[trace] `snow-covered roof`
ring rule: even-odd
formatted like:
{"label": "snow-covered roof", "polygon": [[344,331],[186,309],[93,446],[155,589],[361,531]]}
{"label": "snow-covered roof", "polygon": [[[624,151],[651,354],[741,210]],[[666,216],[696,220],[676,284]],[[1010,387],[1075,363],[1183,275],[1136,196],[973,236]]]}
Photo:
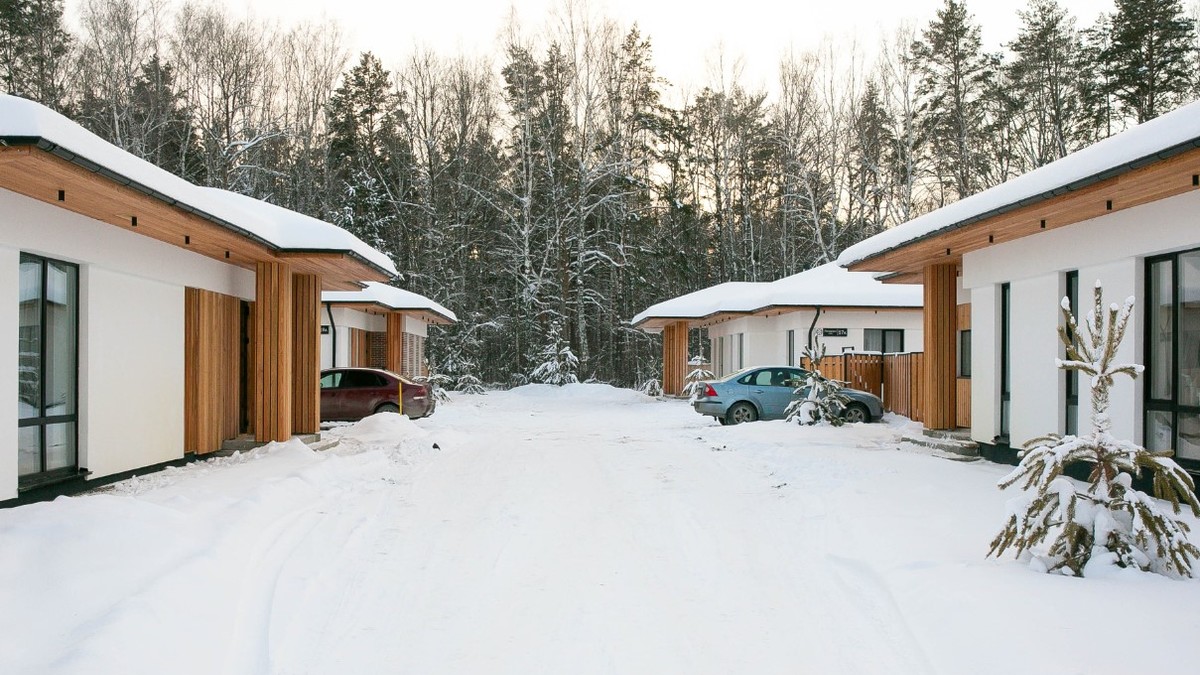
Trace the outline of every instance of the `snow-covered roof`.
{"label": "snow-covered roof", "polygon": [[448,322],[457,322],[457,317],[452,311],[427,297],[413,292],[376,282],[368,282],[363,290],[350,292],[328,291],[322,293],[322,301],[327,303],[342,304],[360,304],[373,305],[394,311],[412,311],[429,313]]}
{"label": "snow-covered roof", "polygon": [[887,230],[846,249],[837,260],[838,264],[848,266],[922,239],[1056,196],[1074,191],[1125,172],[1200,146],[1200,102],[1195,102],[1092,145],[1033,171]]}
{"label": "snow-covered roof", "polygon": [[272,204],[219,189],[200,187],[131,154],[111,144],[60,114],[32,101],[9,95],[0,95],[0,142],[36,144],[40,147],[107,177],[198,215],[276,250],[291,252],[342,252],[359,258],[389,275],[399,274],[389,257],[340,227]]}
{"label": "snow-covered roof", "polygon": [[891,307],[918,308],[923,305],[923,291],[921,285],[903,284],[885,284],[875,279],[873,273],[848,271],[833,262],[825,265],[771,282],[727,282],[655,304],[633,318],[632,323],[636,326],[653,319],[702,319],[720,314],[749,314],[775,307]]}

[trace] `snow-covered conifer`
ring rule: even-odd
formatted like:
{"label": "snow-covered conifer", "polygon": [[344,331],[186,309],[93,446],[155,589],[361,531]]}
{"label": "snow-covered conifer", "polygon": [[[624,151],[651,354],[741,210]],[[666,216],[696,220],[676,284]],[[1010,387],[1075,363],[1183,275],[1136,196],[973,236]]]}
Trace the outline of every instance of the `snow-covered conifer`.
{"label": "snow-covered conifer", "polygon": [[[1131,296],[1121,308],[1114,304],[1105,311],[1099,280],[1095,289],[1095,307],[1085,320],[1086,335],[1081,334],[1066,297],[1062,302],[1063,325],[1058,329],[1067,359],[1057,361],[1057,367],[1090,375],[1092,411],[1092,431],[1081,436],[1051,434],[1026,443],[1019,466],[998,483],[1002,490],[1019,483],[1023,494],[1009,503],[1009,520],[991,544],[989,555],[999,555],[1012,548],[1017,555],[1048,571],[1084,576],[1090,561],[1107,562],[1178,577],[1189,577],[1200,551],[1188,538],[1189,526],[1176,517],[1185,503],[1197,517],[1200,513],[1192,478],[1168,456],[1172,452],[1151,452],[1134,443],[1112,437],[1109,413],[1109,393],[1117,374],[1135,378],[1143,369],[1141,365],[1116,363],[1116,353],[1125,333],[1134,302]],[[1155,495],[1170,502],[1170,510],[1131,485],[1144,468],[1152,473]],[[1066,468],[1077,461],[1092,464],[1088,484],[1083,489],[1063,474]]]}
{"label": "snow-covered conifer", "polygon": [[795,419],[801,424],[812,425],[823,420],[834,426],[840,426],[845,423],[841,416],[849,401],[843,392],[841,383],[825,377],[820,370],[820,362],[825,357],[826,349],[823,343],[816,341],[814,346],[806,346],[802,352],[809,365],[809,375],[795,393],[803,397],[790,403],[785,412],[787,421]]}
{"label": "snow-covered conifer", "polygon": [[688,363],[692,368],[687,375],[685,379],[685,385],[682,393],[688,396],[689,402],[694,402],[704,390],[704,381],[715,378],[714,372],[702,367],[705,363],[703,358],[698,355],[691,358]]}
{"label": "snow-covered conifer", "polygon": [[546,337],[546,342],[538,356],[538,364],[529,375],[531,381],[562,386],[578,382],[577,372],[579,361],[567,342],[562,338],[560,324],[556,321],[551,323],[550,329]]}

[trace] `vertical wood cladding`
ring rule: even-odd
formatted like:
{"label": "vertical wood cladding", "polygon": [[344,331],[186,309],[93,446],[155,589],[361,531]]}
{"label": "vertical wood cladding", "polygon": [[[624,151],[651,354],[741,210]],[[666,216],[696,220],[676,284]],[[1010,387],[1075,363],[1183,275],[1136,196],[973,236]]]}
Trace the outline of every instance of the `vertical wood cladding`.
{"label": "vertical wood cladding", "polygon": [[955,429],[957,425],[957,295],[957,264],[928,265],[924,269],[924,340],[925,364],[924,385],[926,402],[924,408],[924,423],[926,428],[933,430]]}
{"label": "vertical wood cladding", "polygon": [[241,344],[241,302],[238,298],[200,289],[185,288],[185,449],[186,453],[205,454],[219,450],[222,441],[238,436],[240,418],[240,394],[239,387]]}
{"label": "vertical wood cladding", "polygon": [[404,364],[404,318],[402,314],[391,313],[387,315],[386,336],[387,343],[386,354],[386,369],[398,374],[403,372]]}
{"label": "vertical wood cladding", "polygon": [[320,309],[321,279],[319,275],[301,274],[292,274],[292,434],[310,434],[319,432],[320,402],[319,378],[320,374]]}
{"label": "vertical wood cladding", "polygon": [[[958,377],[956,384],[956,423],[959,428],[969,428],[971,424],[971,379],[967,377]],[[960,335],[962,331],[971,329],[971,306],[968,302],[957,306],[957,330]],[[956,348],[960,343],[956,341]]]}
{"label": "vertical wood cladding", "polygon": [[682,395],[688,366],[688,340],[689,328],[687,322],[675,322],[664,327],[663,334],[663,374],[662,385],[664,394],[674,396]]}
{"label": "vertical wood cladding", "polygon": [[293,285],[290,264],[258,262],[256,266],[256,298],[254,315],[255,347],[255,436],[258,441],[285,441],[292,437],[292,400],[293,354],[292,341]]}

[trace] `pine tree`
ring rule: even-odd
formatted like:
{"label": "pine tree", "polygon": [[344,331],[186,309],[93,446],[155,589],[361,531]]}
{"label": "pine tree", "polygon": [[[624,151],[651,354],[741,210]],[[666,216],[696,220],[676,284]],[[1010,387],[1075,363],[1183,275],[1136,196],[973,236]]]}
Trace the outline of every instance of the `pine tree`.
{"label": "pine tree", "polygon": [[1083,135],[1081,130],[1082,104],[1081,100],[1083,43],[1075,27],[1075,19],[1055,0],[1030,0],[1028,8],[1020,12],[1022,24],[1018,38],[1009,45],[1015,57],[1007,69],[1016,105],[1012,109],[1018,119],[1018,146],[1027,171],[1064,157],[1079,146]]}
{"label": "pine tree", "polygon": [[28,98],[55,109],[62,109],[66,102],[66,79],[70,48],[72,40],[63,23],[63,0],[6,0],[0,4],[0,85],[4,92]]}
{"label": "pine tree", "polygon": [[579,361],[561,334],[561,328],[558,321],[552,321],[548,333],[545,338],[544,345],[537,358],[538,364],[529,375],[530,381],[561,386],[578,382],[577,372]]}
{"label": "pine tree", "polygon": [[1139,123],[1155,118],[1188,100],[1195,87],[1195,22],[1185,14],[1180,0],[1115,0],[1116,10],[1111,19],[1110,45],[1101,54],[1101,66],[1109,80],[1110,91],[1129,115]]}
{"label": "pine tree", "polygon": [[689,403],[694,401],[704,392],[705,386],[705,381],[714,378],[714,373],[702,366],[706,364],[701,356],[695,356],[688,361],[689,365],[694,367],[689,372],[685,378],[685,383],[682,393],[688,397]]}
{"label": "pine tree", "polygon": [[835,380],[825,377],[820,370],[820,365],[826,354],[825,344],[817,340],[813,346],[806,346],[802,352],[808,367],[808,375],[804,382],[794,392],[799,398],[791,402],[785,410],[785,419],[789,421],[795,420],[801,425],[814,425],[822,420],[834,426],[841,426],[845,423],[842,415],[850,400],[842,391],[842,384]]}
{"label": "pine tree", "polygon": [[[1096,283],[1093,309],[1085,321],[1086,335],[1081,333],[1067,298],[1062,301],[1063,324],[1058,331],[1067,359],[1057,361],[1060,368],[1077,371],[1090,377],[1093,430],[1085,436],[1050,435],[1028,441],[1019,466],[999,482],[1001,490],[1019,484],[1024,496],[1011,502],[1008,522],[992,542],[989,555],[1000,555],[1012,547],[1018,557],[1029,557],[1042,569],[1083,576],[1093,558],[1172,576],[1189,577],[1200,550],[1188,540],[1189,525],[1176,517],[1185,503],[1194,516],[1200,516],[1192,478],[1165,452],[1150,452],[1134,443],[1113,438],[1108,410],[1110,390],[1117,375],[1136,378],[1143,366],[1116,362],[1117,352],[1132,313],[1133,297],[1128,298],[1123,307],[1104,307],[1100,282]],[[1153,499],[1132,487],[1132,479],[1145,470],[1152,472],[1155,495],[1170,502],[1173,513],[1163,510]],[[1092,465],[1087,487],[1081,491],[1064,473],[1069,465],[1080,462]]]}
{"label": "pine tree", "polygon": [[918,91],[922,98],[921,123],[928,142],[931,161],[946,193],[943,202],[969,196],[984,187],[983,166],[989,160],[986,155],[985,100],[993,74],[993,63],[982,51],[981,31],[961,1],[945,0],[945,4],[912,47],[913,57],[922,74]]}

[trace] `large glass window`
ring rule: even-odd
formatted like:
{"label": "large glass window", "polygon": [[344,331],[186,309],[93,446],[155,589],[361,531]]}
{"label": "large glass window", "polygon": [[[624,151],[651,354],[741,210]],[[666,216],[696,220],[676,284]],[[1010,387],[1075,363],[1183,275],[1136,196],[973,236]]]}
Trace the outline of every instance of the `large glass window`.
{"label": "large glass window", "polygon": [[1200,251],[1191,251],[1150,259],[1147,264],[1146,374],[1145,399],[1146,404],[1144,442],[1148,448],[1158,450],[1175,449],[1177,458],[1195,466],[1200,465]]}
{"label": "large glass window", "polygon": [[[1076,435],[1078,431],[1079,372],[1072,370],[1064,370],[1065,388],[1064,435]],[[1070,271],[1065,274],[1065,296],[1069,301],[1072,313],[1077,317],[1081,315],[1079,304],[1078,281],[1078,271]]]}
{"label": "large glass window", "polygon": [[78,304],[78,266],[23,253],[20,259],[18,354],[18,468],[22,485],[28,485],[59,476],[74,473],[78,465],[77,438]]}
{"label": "large glass window", "polygon": [[786,341],[787,365],[792,366],[796,365],[795,334],[795,330],[790,329],[786,331]]}
{"label": "large glass window", "polygon": [[999,435],[1004,443],[1008,442],[1010,432],[1011,394],[1011,342],[1010,338],[1011,324],[1011,289],[1009,283],[1003,283],[1001,287],[1001,332],[1000,339],[1001,347],[1000,351],[1001,361],[1000,396],[1000,424]]}
{"label": "large glass window", "polygon": [[894,353],[903,352],[903,329],[864,329],[864,351],[871,352]]}

